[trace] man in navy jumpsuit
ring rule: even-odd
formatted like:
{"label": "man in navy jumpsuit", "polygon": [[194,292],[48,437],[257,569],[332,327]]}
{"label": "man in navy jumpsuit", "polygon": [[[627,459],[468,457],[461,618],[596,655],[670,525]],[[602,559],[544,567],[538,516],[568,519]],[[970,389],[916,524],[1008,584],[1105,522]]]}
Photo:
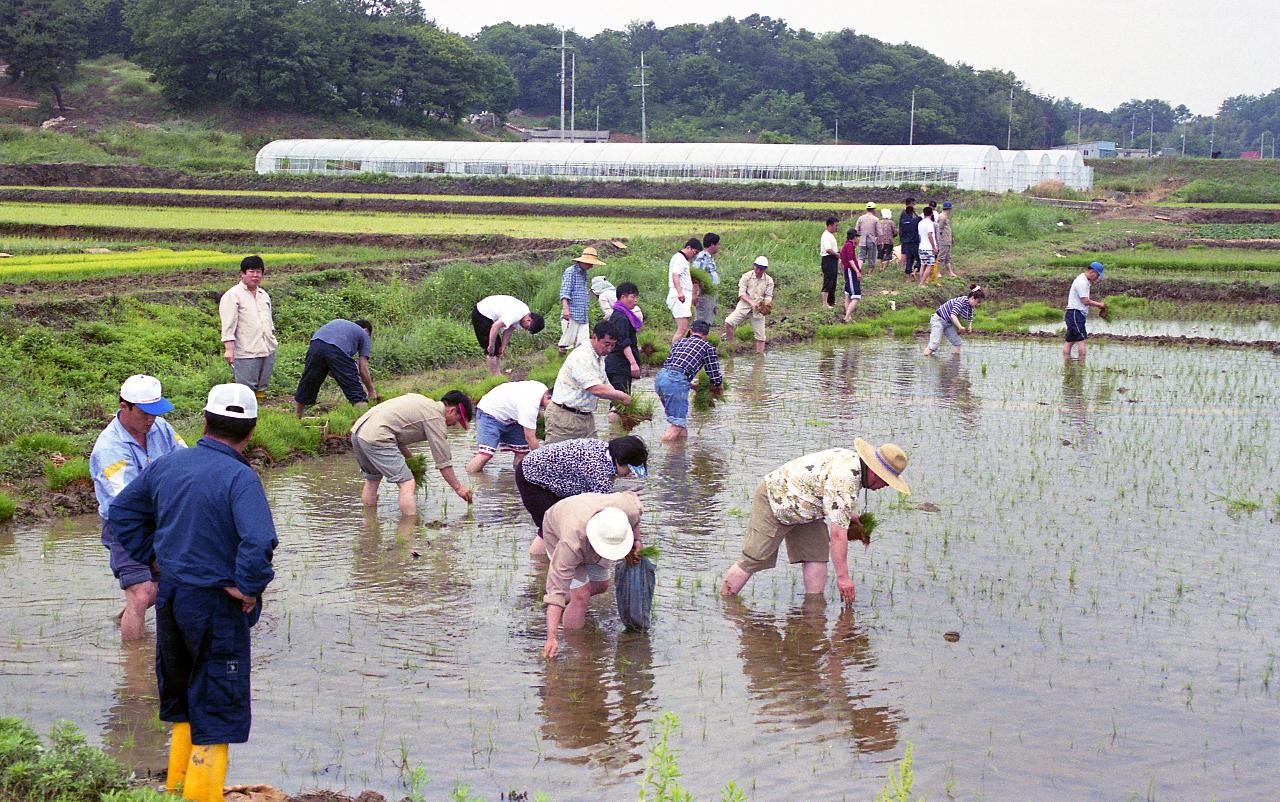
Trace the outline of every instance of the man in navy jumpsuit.
{"label": "man in navy jumpsuit", "polygon": [[169,792],[182,785],[184,798],[206,802],[221,801],[229,743],[246,743],[250,729],[250,629],[261,612],[260,595],[273,577],[272,559],[277,537],[261,481],[242,455],[257,422],[257,402],[252,390],[241,384],[225,384],[212,387],[204,410],[205,433],[194,448],[179,451],[152,463],[114,499],[109,511],[109,522],[121,545],[139,562],[160,572],[156,603],[157,665],[161,720],[173,723],[167,783]]}

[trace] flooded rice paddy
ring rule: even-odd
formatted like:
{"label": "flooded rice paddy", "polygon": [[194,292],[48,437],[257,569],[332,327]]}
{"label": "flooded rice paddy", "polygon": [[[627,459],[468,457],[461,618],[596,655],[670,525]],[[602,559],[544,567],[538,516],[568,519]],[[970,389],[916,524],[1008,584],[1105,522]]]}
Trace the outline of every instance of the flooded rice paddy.
{"label": "flooded rice paddy", "polygon": [[[1280,448],[1280,357],[1267,352],[1102,343],[1091,349],[1087,366],[1063,366],[1057,343],[977,340],[958,357],[920,358],[918,341],[867,342],[789,349],[729,361],[726,402],[695,417],[688,445],[660,446],[657,420],[637,430],[653,445],[645,496],[647,539],[660,547],[655,629],[647,636],[620,632],[609,596],[597,598],[587,630],[562,639],[563,659],[542,661],[541,575],[524,554],[533,529],[515,495],[508,457],[491,463],[471,511],[432,481],[421,528],[399,526],[391,493],[368,515],[358,505],[359,480],[349,456],[314,461],[269,473],[267,484],[281,540],[264,616],[254,635],[254,730],[250,744],[233,747],[229,782],[269,782],[290,791],[318,787],[406,795],[405,768],[425,767],[428,799],[443,798],[457,781],[494,800],[505,790],[543,790],[556,800],[633,799],[654,722],[665,710],[679,714],[683,731],[674,741],[687,788],[708,799],[732,779],[753,799],[870,800],[911,741],[920,795],[938,799],[1270,799],[1280,785],[1280,582],[1277,458]],[[42,730],[65,717],[142,770],[163,768],[166,736],[156,721],[150,648],[121,649],[111,616],[121,607],[92,517],[0,532],[0,712],[28,717]],[[880,523],[870,550],[852,547],[857,604],[804,601],[797,571],[785,566],[756,577],[738,602],[718,598],[718,576],[736,556],[753,483],[771,467],[807,451],[849,443],[855,435],[898,441],[909,453],[910,504],[885,491],[869,494]],[[473,442],[460,435],[453,443],[459,465]]]}
{"label": "flooded rice paddy", "polygon": [[[1109,321],[1093,315],[1088,320],[1089,334],[1110,334],[1128,336],[1150,336],[1184,338],[1203,338],[1233,342],[1261,343],[1280,342],[1280,324],[1266,320],[1247,322],[1152,319],[1122,319]],[[1031,332],[1062,333],[1065,329],[1065,322],[1029,326]]]}

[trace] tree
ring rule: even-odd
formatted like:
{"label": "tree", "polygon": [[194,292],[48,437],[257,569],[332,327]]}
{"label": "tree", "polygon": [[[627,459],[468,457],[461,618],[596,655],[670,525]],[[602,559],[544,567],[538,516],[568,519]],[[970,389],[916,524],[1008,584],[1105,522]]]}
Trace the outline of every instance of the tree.
{"label": "tree", "polygon": [[85,28],[85,7],[77,0],[0,0],[0,58],[8,63],[11,80],[25,82],[36,88],[51,91],[60,114],[66,112],[61,88],[75,76],[78,65],[86,49]]}

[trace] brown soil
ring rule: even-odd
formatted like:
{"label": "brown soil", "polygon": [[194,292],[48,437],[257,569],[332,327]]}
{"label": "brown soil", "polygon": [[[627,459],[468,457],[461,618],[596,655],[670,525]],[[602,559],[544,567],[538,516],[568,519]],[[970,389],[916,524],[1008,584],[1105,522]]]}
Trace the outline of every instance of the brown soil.
{"label": "brown soil", "polygon": [[[1262,304],[1280,303],[1280,288],[1247,282],[1219,283],[1196,283],[1141,279],[1108,278],[1106,282],[1107,294],[1124,294],[1156,300],[1210,303]],[[1027,300],[1057,299],[1061,292],[1061,280],[1057,278],[997,275],[983,277],[984,287],[995,290],[1003,301],[1016,302]]]}
{"label": "brown soil", "polygon": [[142,205],[187,208],[231,208],[337,212],[390,212],[432,214],[583,216],[619,218],[697,218],[715,220],[763,220],[776,221],[813,219],[816,213],[802,209],[782,208],[777,209],[688,206],[636,207],[632,206],[543,204],[523,202],[460,202],[375,198],[283,197],[168,194],[63,190],[0,190],[0,202],[63,203],[118,205]]}
{"label": "brown soil", "polygon": [[[484,178],[389,179],[375,182],[328,176],[261,176],[251,173],[214,176],[194,176],[174,170],[140,166],[103,166],[72,164],[0,165],[0,184],[42,186],[305,191],[478,195],[528,197],[637,198],[707,200],[755,200],[831,202],[835,207],[848,207],[851,193],[857,195],[857,201],[901,202],[905,191],[894,189],[860,189],[853,193],[847,188],[804,186],[735,185],[688,182],[652,182],[560,181]],[[945,194],[952,199],[975,194],[948,190]]]}
{"label": "brown soil", "polygon": [[1156,239],[1148,240],[1152,245],[1162,248],[1176,249],[1185,248],[1192,245],[1210,248],[1225,248],[1251,250],[1280,250],[1280,239],[1218,239],[1197,238],[1193,239]]}

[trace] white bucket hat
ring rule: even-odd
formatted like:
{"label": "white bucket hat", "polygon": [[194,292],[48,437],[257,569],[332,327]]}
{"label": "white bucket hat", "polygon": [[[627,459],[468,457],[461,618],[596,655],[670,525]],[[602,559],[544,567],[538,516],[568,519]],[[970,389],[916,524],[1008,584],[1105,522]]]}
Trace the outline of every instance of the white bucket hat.
{"label": "white bucket hat", "polygon": [[616,507],[606,507],[598,512],[586,523],[586,534],[589,542],[595,552],[605,559],[615,561],[626,557],[632,549],[634,538],[629,518],[624,511]]}
{"label": "white bucket hat", "polygon": [[617,289],[605,276],[598,275],[593,277],[590,287],[591,291],[596,294],[600,294],[607,291]]}
{"label": "white bucket hat", "polygon": [[258,407],[256,395],[252,389],[242,384],[229,383],[216,385],[210,389],[204,411],[230,418],[243,419],[256,419],[258,415]]}

